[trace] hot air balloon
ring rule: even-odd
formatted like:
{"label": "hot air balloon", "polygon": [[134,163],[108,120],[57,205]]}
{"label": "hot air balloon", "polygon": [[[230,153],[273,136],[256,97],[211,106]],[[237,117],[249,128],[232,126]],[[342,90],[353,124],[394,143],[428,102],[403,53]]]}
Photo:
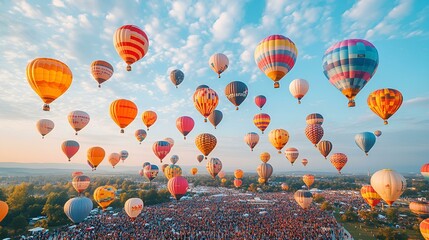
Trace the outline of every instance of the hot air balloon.
{"label": "hot air balloon", "polygon": [[281,149],[286,145],[289,139],[289,134],[286,130],[282,129],[273,129],[275,130],[271,130],[268,137],[270,142],[278,151],[278,153],[281,153]]}
{"label": "hot air balloon", "polygon": [[177,69],[176,69],[170,72],[170,79],[172,83],[176,86],[177,89],[179,84],[180,85],[184,79],[184,74],[181,70]]}
{"label": "hot air balloon", "polygon": [[308,188],[310,188],[313,183],[314,183],[315,177],[314,175],[310,174],[304,174],[302,180],[303,178],[303,181]]}
{"label": "hot air balloon", "polygon": [[173,155],[170,157],[170,161],[172,164],[176,164],[178,162],[179,158],[177,155]]}
{"label": "hot air balloon", "polygon": [[164,171],[164,174],[167,179],[170,179],[177,176],[181,176],[182,174],[182,169],[177,165],[171,164],[167,166]]}
{"label": "hot air balloon", "polygon": [[259,141],[259,135],[257,133],[253,132],[251,132],[247,133],[244,137],[244,141],[250,148],[252,152],[253,150],[253,149],[257,144]]}
{"label": "hot air balloon", "polygon": [[194,127],[195,123],[193,119],[191,117],[187,116],[182,116],[176,119],[176,126],[179,131],[183,134],[185,140],[186,140],[186,136],[191,132]]}
{"label": "hot air balloon", "polygon": [[313,143],[315,147],[317,147],[317,143],[321,140],[324,134],[324,131],[320,124],[309,124],[305,129],[305,134],[310,141],[311,142]]}
{"label": "hot air balloon", "polygon": [[263,163],[267,163],[270,159],[270,154],[267,152],[262,152],[260,155],[260,159]]}
{"label": "hot air balloon", "polygon": [[0,222],[2,222],[2,221],[6,216],[8,212],[9,208],[7,203],[3,201],[0,200]]}
{"label": "hot air balloon", "polygon": [[79,171],[74,171],[76,172],[72,172],[72,178],[83,175],[83,172]]}
{"label": "hot air balloon", "polygon": [[403,96],[398,90],[386,88],[384,89],[380,89],[373,92],[368,96],[367,103],[370,109],[381,118],[384,120],[384,124],[387,125],[388,123],[388,119],[401,107],[403,100]]}
{"label": "hot air balloon", "polygon": [[254,100],[255,104],[260,108],[261,111],[263,109],[261,108],[265,105],[266,101],[266,97],[263,95],[259,95],[255,97]]}
{"label": "hot air balloon", "polygon": [[368,41],[360,39],[348,39],[334,44],[326,50],[323,59],[323,65],[324,73],[331,83],[347,97],[349,101],[348,104],[349,107],[354,107],[355,105],[354,99],[361,89],[362,89],[375,73],[379,62],[377,49]]}
{"label": "hot air balloon", "polygon": [[166,141],[157,141],[153,143],[152,149],[155,155],[159,158],[161,163],[162,163],[162,161],[165,157],[170,151],[171,149],[171,144]]}
{"label": "hot air balloon", "polygon": [[88,160],[87,159],[87,163],[91,168],[93,172],[95,169],[93,164]]}
{"label": "hot air balloon", "polygon": [[100,88],[102,83],[110,79],[113,74],[114,70],[112,65],[109,63],[105,61],[101,60],[96,60],[91,63],[91,68],[90,66],[91,73],[94,79],[99,83],[98,87]]}
{"label": "hot air balloon", "polygon": [[424,164],[421,168],[421,173],[423,177],[427,180],[429,180],[429,163]]}
{"label": "hot air balloon", "polygon": [[90,184],[90,179],[88,176],[82,175],[81,176],[77,176],[72,179],[72,185],[74,188],[79,194],[86,190],[89,186]]}
{"label": "hot air balloon", "polygon": [[171,138],[166,138],[162,141],[165,141],[169,143],[171,147],[171,149],[174,145],[174,140]]}
{"label": "hot air balloon", "polygon": [[112,119],[121,129],[121,133],[124,133],[124,128],[128,126],[135,118],[137,115],[138,109],[136,105],[131,101],[124,99],[120,99],[113,101],[110,106],[110,114]]}
{"label": "hot air balloon", "polygon": [[149,165],[151,165],[150,162],[144,162],[142,166],[144,168]]}
{"label": "hot air balloon", "polygon": [[347,161],[348,160],[346,155],[342,153],[333,153],[335,154],[331,155],[330,160],[331,164],[337,169],[340,174],[341,174],[341,169],[346,165]]}
{"label": "hot air balloon", "polygon": [[283,191],[288,191],[289,190],[289,186],[285,183],[283,183],[282,182],[281,187]]}
{"label": "hot air balloon", "polygon": [[147,127],[147,131],[149,131],[149,127],[153,125],[156,121],[157,120],[157,116],[156,112],[152,111],[144,111],[142,115],[142,120],[146,127]]}
{"label": "hot air balloon", "polygon": [[116,192],[117,191],[115,187],[108,185],[104,185],[106,186],[101,186],[97,188],[94,192],[93,196],[94,200],[98,203],[103,210],[106,208],[115,200]]}
{"label": "hot air balloon", "polygon": [[191,172],[192,175],[196,175],[198,171],[198,169],[196,168],[192,168],[190,172]]}
{"label": "hot air balloon", "polygon": [[85,197],[76,197],[71,199],[70,199],[65,203],[64,208],[64,212],[70,220],[74,223],[79,223],[85,220],[85,219],[90,213],[93,207],[93,203],[89,198]]}
{"label": "hot air balloon", "polygon": [[217,176],[222,179],[223,178],[225,178],[225,172],[224,171],[220,171]]}
{"label": "hot air balloon", "polygon": [[166,167],[170,166],[168,165],[170,164],[163,164],[161,167],[162,172],[165,174],[165,171]]}
{"label": "hot air balloon", "polygon": [[379,130],[375,130],[377,131],[374,131],[374,135],[377,137],[381,136],[382,134],[383,133]]}
{"label": "hot air balloon", "polygon": [[37,93],[44,103],[43,110],[47,111],[51,110],[49,104],[65,93],[70,86],[72,82],[72,73],[68,66],[62,62],[58,60],[49,58],[36,58],[27,65],[26,71],[27,79],[32,89]]}
{"label": "hot air balloon", "polygon": [[214,127],[216,130],[217,125],[222,121],[223,117],[223,113],[219,110],[214,110],[208,117],[208,119],[210,122]]}
{"label": "hot air balloon", "polygon": [[222,162],[217,158],[212,158],[207,162],[206,167],[206,168],[209,173],[212,176],[213,180],[220,171],[221,171],[222,167]]}
{"label": "hot air balloon", "polygon": [[69,162],[73,156],[77,153],[80,147],[79,143],[73,140],[66,140],[68,141],[64,141],[61,146],[63,153],[67,156],[68,160]]}
{"label": "hot air balloon", "polygon": [[297,203],[304,209],[308,209],[310,206],[312,202],[313,198],[313,196],[310,191],[304,190],[299,190],[294,193],[294,198]]}
{"label": "hot air balloon", "polygon": [[147,134],[147,132],[146,131],[142,129],[139,129],[135,131],[135,135],[136,139],[139,141],[140,145],[142,141],[146,138]]}
{"label": "hot air balloon", "polygon": [[142,212],[144,205],[143,201],[139,198],[131,198],[127,200],[124,205],[124,209],[128,216],[132,219],[134,219]]}
{"label": "hot air balloon", "polygon": [[217,140],[215,136],[211,134],[207,133],[202,133],[197,136],[195,140],[195,144],[197,147],[205,157],[207,160],[207,157],[215,147],[217,143]]}
{"label": "hot air balloon", "polygon": [[324,119],[322,115],[318,113],[314,113],[307,115],[306,120],[306,124],[308,125],[313,124],[317,124],[322,125],[324,121]]}
{"label": "hot air balloon", "polygon": [[42,136],[42,140],[43,139],[45,135],[46,135],[53,130],[54,126],[55,126],[54,122],[48,119],[41,119],[37,122],[36,126],[39,132]]}
{"label": "hot air balloon", "polygon": [[271,165],[267,163],[261,163],[257,168],[257,172],[259,177],[265,180],[266,183],[271,176],[273,172],[273,169]]}
{"label": "hot air balloon", "polygon": [[243,170],[239,169],[238,169],[234,171],[234,177],[238,179],[241,179],[242,178],[244,174]]}
{"label": "hot air balloon", "polygon": [[86,112],[82,111],[71,111],[68,116],[68,120],[73,129],[76,131],[75,135],[78,135],[78,131],[79,131],[85,127],[89,122],[90,121],[90,117]]}
{"label": "hot air balloon", "polygon": [[259,177],[258,179],[258,183],[261,184],[267,183],[266,182],[267,180],[263,178]]}
{"label": "hot air balloon", "polygon": [[204,155],[197,155],[197,161],[201,163],[204,159]]}
{"label": "hot air balloon", "polygon": [[306,159],[302,159],[301,163],[305,166],[308,164],[308,160]]}
{"label": "hot air balloon", "polygon": [[131,65],[136,62],[143,58],[146,54],[148,50],[149,44],[149,39],[144,31],[138,27],[134,25],[124,25],[117,29],[114,34],[113,39],[113,44],[116,50],[120,57],[124,60],[127,65],[126,70],[131,72]]}
{"label": "hot air balloon", "polygon": [[204,122],[207,122],[207,117],[214,111],[218,104],[219,100],[217,93],[213,90],[209,88],[199,88],[201,89],[197,89],[193,95],[193,100],[195,108],[197,109],[204,118]]}
{"label": "hot air balloon", "polygon": [[410,202],[409,207],[410,211],[417,215],[422,216],[428,216],[429,214],[429,203],[421,201],[416,201],[418,202]]}
{"label": "hot air balloon", "polygon": [[389,206],[393,204],[401,195],[405,191],[406,187],[406,181],[404,177],[400,174],[390,169],[382,169],[373,174],[371,178],[371,185],[374,189],[380,196]]}
{"label": "hot air balloon", "polygon": [[221,183],[224,184],[228,181],[227,180],[226,178],[221,178]]}
{"label": "hot air balloon", "polygon": [[152,165],[145,166],[143,170],[144,170],[143,175],[150,181],[157,177],[159,170],[158,166],[151,164]]}
{"label": "hot air balloon", "polygon": [[169,191],[173,197],[177,200],[178,200],[185,195],[188,189],[188,183],[187,179],[181,176],[177,176],[172,178],[168,181],[168,182],[167,186]]}
{"label": "hot air balloon", "polygon": [[202,88],[211,88],[209,86],[202,84],[204,85],[200,85],[195,89],[198,90]]}
{"label": "hot air balloon", "polygon": [[292,81],[289,86],[289,90],[291,94],[294,98],[298,99],[298,103],[300,104],[302,99],[308,91],[309,87],[309,85],[307,81],[303,79],[296,79]]}
{"label": "hot air balloon", "polygon": [[360,149],[364,151],[367,156],[368,156],[368,153],[370,150],[374,145],[376,141],[376,137],[373,133],[369,132],[364,132],[355,135],[355,142]]}
{"label": "hot air balloon", "polygon": [[238,178],[234,179],[233,183],[236,188],[239,188],[242,184],[242,180],[240,179],[236,179]]}
{"label": "hot air balloon", "polygon": [[242,82],[238,81],[233,81],[228,84],[225,88],[225,94],[227,98],[230,102],[236,106],[236,110],[240,109],[239,108],[238,106],[245,100],[248,94],[248,90],[247,85]]}
{"label": "hot air balloon", "polygon": [[253,122],[256,127],[261,130],[262,134],[263,134],[265,129],[267,128],[270,123],[270,119],[271,120],[269,115],[264,113],[259,113],[261,114],[256,114],[253,119]]}
{"label": "hot air balloon", "polygon": [[289,160],[292,165],[293,165],[294,161],[295,162],[299,155],[299,153],[298,149],[291,147],[292,148],[287,148],[285,151],[285,155],[288,160]]}
{"label": "hot air balloon", "polygon": [[96,146],[94,147],[92,147],[87,150],[87,155],[88,161],[92,164],[94,171],[98,166],[103,160],[105,156],[105,152],[103,148]]}
{"label": "hot air balloon", "polygon": [[331,142],[327,140],[322,140],[324,141],[320,141],[317,146],[318,146],[319,151],[325,158],[325,160],[331,151],[332,149],[332,144]]}
{"label": "hot air balloon", "polygon": [[420,223],[419,228],[420,226],[420,231],[425,240],[428,240],[429,238],[429,218],[424,220]]}
{"label": "hot air balloon", "polygon": [[293,67],[295,63],[298,53],[298,51],[294,43],[288,38],[281,35],[271,35],[261,41],[257,46],[254,53],[254,58],[257,65],[261,71],[265,73],[265,75],[274,81],[274,88],[279,88],[280,84],[278,83]]}
{"label": "hot air balloon", "polygon": [[209,60],[209,65],[216,74],[217,72],[218,78],[222,77],[219,75],[224,72],[228,67],[229,63],[229,61],[227,56],[221,53],[216,53],[211,56]]}
{"label": "hot air balloon", "polygon": [[379,195],[373,188],[371,185],[364,185],[363,187],[362,185],[361,192],[360,190],[362,196],[365,201],[372,209],[381,201],[381,197]]}
{"label": "hot air balloon", "polygon": [[121,158],[121,154],[117,153],[111,153],[108,158],[109,163],[111,164],[114,169],[116,165],[120,162]]}
{"label": "hot air balloon", "polygon": [[120,153],[121,157],[121,159],[124,163],[124,159],[125,161],[127,159],[129,155],[128,151],[124,150],[123,149]]}

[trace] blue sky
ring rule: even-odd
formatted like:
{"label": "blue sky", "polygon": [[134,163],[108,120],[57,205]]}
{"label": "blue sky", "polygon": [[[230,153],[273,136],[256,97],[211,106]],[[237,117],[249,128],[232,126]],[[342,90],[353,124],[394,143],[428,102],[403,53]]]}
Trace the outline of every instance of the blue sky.
{"label": "blue sky", "polygon": [[[304,135],[305,117],[311,113],[318,112],[324,116],[325,139],[335,144],[333,151],[348,154],[349,162],[343,169],[344,173],[375,171],[383,168],[419,172],[421,165],[428,161],[429,135],[429,5],[423,1],[399,0],[319,1],[114,1],[53,0],[49,1],[0,1],[0,67],[0,118],[3,126],[0,133],[0,149],[4,157],[0,161],[7,162],[39,162],[62,163],[66,166],[86,162],[86,149],[97,145],[104,148],[107,154],[125,149],[131,154],[124,164],[140,166],[145,160],[158,164],[158,160],[152,152],[152,142],[169,137],[175,139],[175,145],[165,161],[174,153],[180,156],[179,165],[194,165],[205,173],[205,162],[199,164],[196,159],[198,151],[194,144],[195,135],[204,132],[212,133],[218,138],[218,144],[210,156],[222,159],[225,170],[232,171],[237,168],[254,172],[260,163],[259,152],[268,151],[272,156],[270,162],[276,171],[302,170],[335,172],[334,167],[320,155]],[[378,50],[380,62],[377,72],[356,98],[356,108],[347,108],[347,99],[323,76],[322,57],[326,49],[335,42],[349,38],[363,38],[373,43]],[[41,111],[42,102],[29,86],[25,74],[26,64],[37,57],[51,57],[65,62],[73,72],[73,83],[67,92],[53,103],[50,112]],[[299,51],[295,67],[281,80],[279,89],[273,89],[273,83],[257,68],[252,54],[259,41],[272,34],[282,34],[294,41]],[[145,58],[134,64],[132,72],[125,72],[125,64],[117,54],[112,43],[113,32],[124,24],[137,25],[146,32],[150,40],[149,50]],[[405,102],[387,125],[366,106],[367,95],[377,89],[386,87],[401,90]],[[220,97],[219,109],[224,113],[224,118],[216,130],[195,110],[191,97],[196,86],[205,84],[216,90]],[[261,111],[253,103],[253,97],[260,94],[267,96],[267,103],[263,111],[271,115],[271,123],[253,153],[242,140],[246,132],[258,132],[252,121],[253,115]],[[299,163],[292,167],[283,154],[278,154],[268,141],[268,132],[275,128],[287,129],[291,137],[286,147],[296,147],[301,152],[298,161],[305,157],[310,161],[306,168]],[[119,129],[109,116],[109,104],[119,98],[131,99],[138,105],[139,113],[135,121],[120,134]],[[248,84],[249,95],[237,111],[224,95],[224,88],[229,82],[238,80]],[[99,89],[89,70],[91,62],[98,59],[106,60],[114,66],[115,72],[112,78]],[[383,132],[367,158],[354,142],[355,133],[378,130]],[[135,129],[144,128],[140,114],[149,109],[158,112],[158,119],[141,146],[133,136]],[[74,110],[83,110],[90,114],[92,120],[76,137],[67,120],[67,114]],[[208,58],[217,51],[228,55],[230,65],[220,80],[209,67]],[[288,91],[289,82],[297,78],[304,78],[310,83],[310,89],[299,106]],[[197,124],[185,142],[175,126],[175,119],[183,115],[192,116]],[[61,142],[70,139],[77,140],[82,147],[69,164],[60,149]],[[55,129],[42,140],[34,125],[40,118],[49,118],[56,123]],[[177,67],[185,73],[185,81],[176,89],[169,79],[169,72]],[[110,168],[106,158],[100,167]]]}

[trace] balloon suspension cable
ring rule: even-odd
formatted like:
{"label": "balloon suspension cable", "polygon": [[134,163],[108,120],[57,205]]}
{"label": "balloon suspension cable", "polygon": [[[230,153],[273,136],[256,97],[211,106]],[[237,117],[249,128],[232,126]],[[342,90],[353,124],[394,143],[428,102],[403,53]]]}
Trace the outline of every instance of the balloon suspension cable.
{"label": "balloon suspension cable", "polygon": [[355,101],[353,100],[349,100],[348,105],[348,107],[355,107]]}
{"label": "balloon suspension cable", "polygon": [[279,88],[280,86],[281,85],[277,82],[274,83],[274,88]]}
{"label": "balloon suspension cable", "polygon": [[124,133],[124,129],[121,129],[120,133]]}
{"label": "balloon suspension cable", "polygon": [[50,111],[50,106],[48,104],[44,104],[43,107],[43,111]]}
{"label": "balloon suspension cable", "polygon": [[127,71],[131,71],[131,65],[127,65],[126,69]]}

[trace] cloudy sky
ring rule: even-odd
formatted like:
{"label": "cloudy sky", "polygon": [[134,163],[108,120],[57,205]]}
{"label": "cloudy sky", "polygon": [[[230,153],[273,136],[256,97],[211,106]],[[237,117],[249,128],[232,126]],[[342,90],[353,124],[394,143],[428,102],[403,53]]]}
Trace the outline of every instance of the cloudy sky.
{"label": "cloudy sky", "polygon": [[[385,167],[401,171],[419,172],[420,166],[429,160],[429,81],[429,6],[422,1],[403,0],[313,1],[228,1],[105,1],[69,0],[35,1],[0,1],[0,118],[2,125],[0,134],[2,162],[64,163],[65,167],[86,163],[86,150],[92,146],[102,146],[107,154],[125,149],[131,154],[123,165],[139,166],[146,161],[160,163],[151,150],[153,142],[169,137],[175,139],[175,145],[165,161],[174,153],[180,156],[179,164],[199,167],[200,171],[205,171],[205,162],[199,164],[195,158],[199,152],[194,143],[195,136],[206,131],[217,136],[218,144],[210,156],[220,158],[227,172],[239,168],[254,172],[259,162],[259,152],[268,151],[272,156],[270,162],[276,171],[304,170],[337,172],[304,136],[305,118],[310,113],[318,112],[324,116],[324,138],[334,144],[333,152],[342,152],[348,155],[349,161],[342,171],[346,173],[374,171]],[[347,108],[347,99],[323,75],[322,58],[326,49],[334,43],[349,38],[361,38],[372,42],[378,50],[380,62],[377,72],[356,98],[356,108]],[[42,111],[42,101],[29,85],[25,73],[27,63],[38,57],[48,57],[60,60],[67,64],[73,72],[73,83],[67,92],[51,104],[51,112]],[[295,67],[281,80],[279,89],[273,89],[273,83],[257,68],[253,56],[254,50],[259,41],[272,34],[282,34],[295,42],[299,52]],[[133,71],[126,72],[124,63],[115,51],[112,40],[115,30],[125,24],[137,25],[147,33],[150,43],[148,54],[133,66]],[[404,103],[387,125],[367,107],[366,101],[368,94],[379,88],[396,88],[404,95]],[[195,110],[191,97],[196,87],[204,83],[218,92],[220,99],[219,108],[225,117],[216,130]],[[263,111],[271,115],[271,124],[252,153],[242,139],[247,132],[259,132],[252,122],[253,116],[261,111],[253,103],[253,98],[261,93],[269,99]],[[119,98],[134,100],[140,110],[138,116],[122,135],[108,113],[110,103]],[[278,154],[268,141],[268,132],[276,128],[286,129],[291,136],[287,147],[296,147],[301,152],[298,161],[305,157],[310,161],[306,168],[297,162],[292,168],[284,155]],[[224,95],[224,88],[229,82],[238,80],[246,83],[250,94],[237,111]],[[89,70],[91,62],[100,58],[114,65],[115,75],[99,89]],[[358,132],[381,130],[383,133],[367,157],[355,144],[354,137]],[[134,131],[144,127],[140,117],[144,110],[155,110],[159,117],[141,146],[134,137]],[[83,110],[91,116],[91,122],[76,137],[67,120],[67,114],[74,110]],[[208,64],[209,57],[216,52],[227,54],[231,65],[219,80]],[[305,78],[310,84],[310,89],[299,106],[289,92],[288,85],[295,78]],[[192,116],[197,124],[185,141],[175,126],[176,118],[183,115]],[[80,142],[80,150],[69,164],[61,149],[61,143],[69,138]],[[35,127],[36,122],[44,117],[55,121],[55,129],[42,140]],[[169,71],[178,68],[185,73],[185,81],[176,89],[169,79]],[[110,168],[106,158],[99,168]]]}

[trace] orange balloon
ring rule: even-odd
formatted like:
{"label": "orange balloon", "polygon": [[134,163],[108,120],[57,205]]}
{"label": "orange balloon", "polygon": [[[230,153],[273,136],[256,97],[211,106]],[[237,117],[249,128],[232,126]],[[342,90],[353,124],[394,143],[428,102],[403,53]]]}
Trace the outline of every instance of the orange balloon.
{"label": "orange balloon", "polygon": [[213,90],[207,87],[207,88],[204,87],[202,88],[197,89],[193,95],[193,100],[195,108],[197,109],[204,118],[204,122],[207,122],[207,118],[216,108],[218,104],[219,100],[217,93]]}
{"label": "orange balloon", "polygon": [[342,153],[334,153],[330,158],[331,163],[338,171],[341,175],[341,169],[346,165],[347,161],[348,160],[346,155]]}
{"label": "orange balloon", "polygon": [[384,125],[388,124],[388,120],[400,107],[403,101],[403,96],[398,90],[386,88],[384,89],[380,89],[373,92],[368,96],[367,103],[370,109],[381,118],[384,120]]}
{"label": "orange balloon", "polygon": [[310,174],[305,174],[303,177],[303,181],[306,185],[309,189],[314,182],[315,178],[315,176],[311,174]]}
{"label": "orange balloon", "polygon": [[260,154],[260,159],[263,163],[267,163],[270,159],[270,154],[268,152],[264,152]]}
{"label": "orange balloon", "polygon": [[156,121],[157,120],[157,116],[156,112],[152,111],[144,111],[142,115],[142,120],[145,125],[146,125],[147,129],[147,131],[149,131],[149,127],[153,125]]}
{"label": "orange balloon", "polygon": [[198,171],[198,169],[196,168],[192,168],[191,170],[191,174],[194,175],[196,175]]}
{"label": "orange balloon", "polygon": [[110,113],[111,117],[115,122],[121,129],[121,133],[125,133],[123,128],[127,127],[135,118],[137,115],[138,109],[137,107],[132,101],[124,99],[120,99],[113,101],[110,106]]}
{"label": "orange balloon", "polygon": [[429,238],[429,218],[424,220],[420,223],[420,231],[425,240],[428,240]]}
{"label": "orange balloon", "polygon": [[7,203],[3,201],[0,201],[0,222],[5,218],[8,212],[9,208]]}
{"label": "orange balloon", "polygon": [[207,159],[207,155],[211,154],[210,153],[215,147],[217,143],[217,140],[215,136],[211,134],[207,133],[203,133],[198,135],[195,140],[195,144],[202,154],[206,156],[206,160]]}
{"label": "orange balloon", "polygon": [[145,56],[148,50],[149,44],[149,40],[145,32],[138,27],[134,25],[124,25],[116,30],[113,39],[113,43],[116,50],[119,55],[127,64],[126,71],[131,71],[131,65]]}
{"label": "orange balloon", "polygon": [[233,181],[235,187],[238,188],[242,185],[242,180],[240,179],[234,179],[234,183]]}
{"label": "orange balloon", "polygon": [[235,178],[240,179],[242,178],[244,174],[243,170],[239,169],[238,169],[236,170],[235,170],[234,174]]}
{"label": "orange balloon", "polygon": [[286,145],[289,139],[289,134],[286,130],[282,129],[273,129],[275,130],[271,130],[269,134],[269,140],[274,147],[278,150],[278,153],[281,153],[281,149]]}
{"label": "orange balloon", "polygon": [[102,162],[105,156],[105,152],[103,148],[96,146],[94,147],[92,147],[87,150],[87,156],[88,160],[92,165],[94,169],[95,170],[98,165]]}
{"label": "orange balloon", "polygon": [[374,189],[371,185],[363,185],[361,189],[361,194],[366,203],[373,208],[381,201],[381,197],[380,196]]}
{"label": "orange balloon", "polygon": [[72,73],[68,66],[62,62],[58,60],[49,58],[36,58],[27,65],[26,71],[27,79],[29,83],[33,90],[37,93],[44,103],[43,110],[48,112],[50,109],[49,104],[66,92],[70,86],[72,82]]}

